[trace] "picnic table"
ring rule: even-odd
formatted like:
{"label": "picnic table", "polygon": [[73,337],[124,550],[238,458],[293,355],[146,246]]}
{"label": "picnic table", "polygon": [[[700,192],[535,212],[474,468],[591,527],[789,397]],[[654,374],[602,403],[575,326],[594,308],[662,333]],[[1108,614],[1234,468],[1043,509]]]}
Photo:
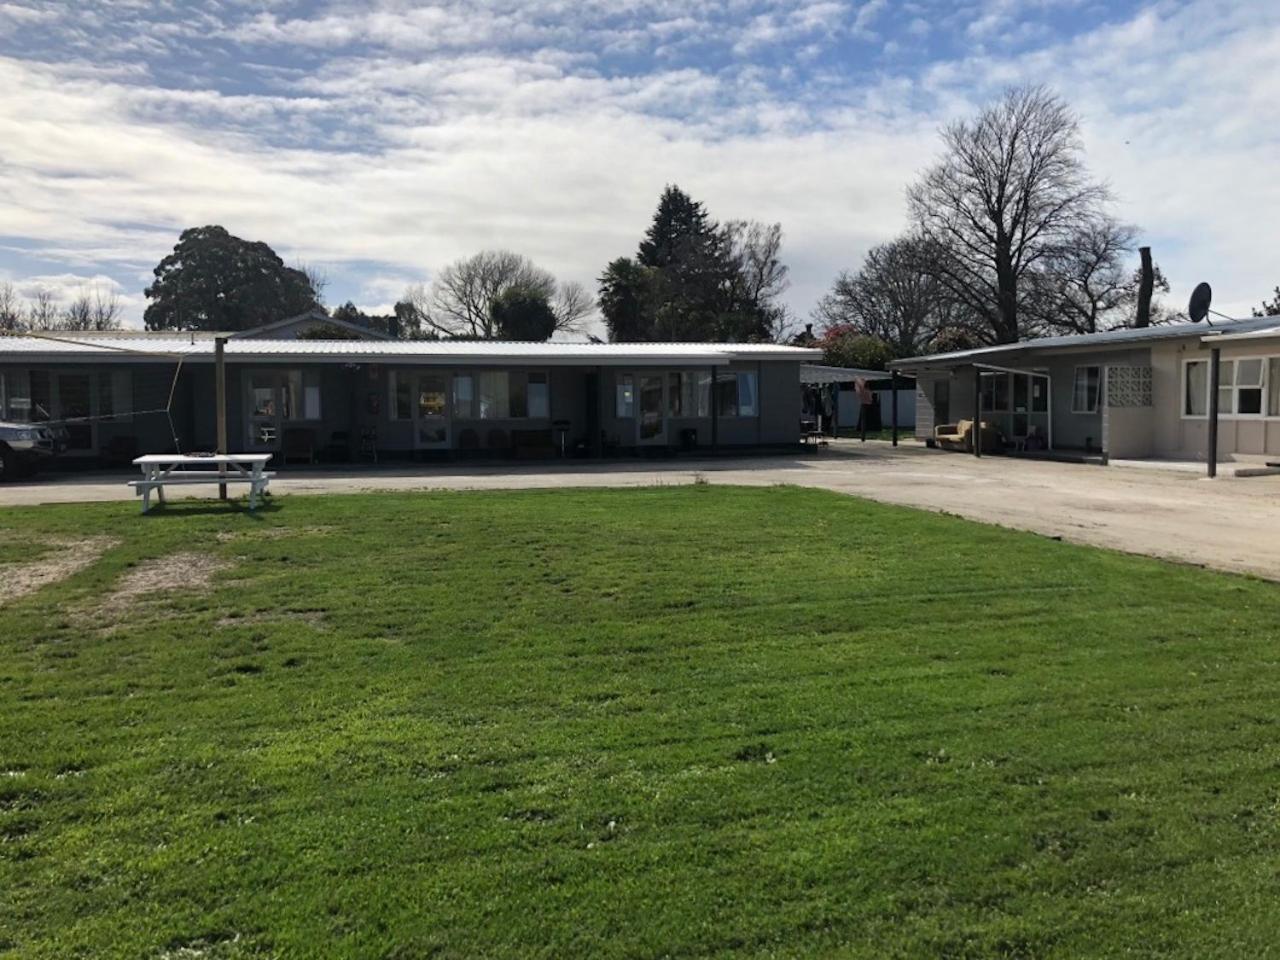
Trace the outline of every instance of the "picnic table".
{"label": "picnic table", "polygon": [[155,492],[161,505],[165,503],[164,487],[170,485],[244,483],[249,485],[249,510],[255,509],[259,497],[265,493],[270,479],[275,474],[264,470],[272,455],[268,453],[247,453],[243,454],[150,454],[136,458],[132,462],[141,468],[142,479],[128,482],[142,498],[142,513],[149,512],[151,493]]}

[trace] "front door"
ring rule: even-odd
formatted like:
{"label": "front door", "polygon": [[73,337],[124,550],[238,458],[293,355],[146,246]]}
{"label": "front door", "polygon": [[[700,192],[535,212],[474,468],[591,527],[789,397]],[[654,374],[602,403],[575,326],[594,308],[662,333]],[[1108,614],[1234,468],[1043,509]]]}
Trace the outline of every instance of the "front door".
{"label": "front door", "polygon": [[427,373],[414,378],[416,407],[415,414],[415,449],[439,449],[448,447],[450,440],[449,396],[450,376],[445,373]]}
{"label": "front door", "polygon": [[248,419],[247,426],[248,448],[252,451],[274,451],[280,448],[281,411],[280,404],[279,373],[260,371],[247,373],[248,393]]}
{"label": "front door", "polygon": [[934,425],[938,426],[950,423],[949,405],[951,384],[949,380],[934,380],[932,394],[932,403],[934,414]]}
{"label": "front door", "polygon": [[666,400],[665,393],[666,377],[661,374],[641,374],[638,379],[638,414],[637,419],[638,443],[642,445],[658,445],[666,443]]}

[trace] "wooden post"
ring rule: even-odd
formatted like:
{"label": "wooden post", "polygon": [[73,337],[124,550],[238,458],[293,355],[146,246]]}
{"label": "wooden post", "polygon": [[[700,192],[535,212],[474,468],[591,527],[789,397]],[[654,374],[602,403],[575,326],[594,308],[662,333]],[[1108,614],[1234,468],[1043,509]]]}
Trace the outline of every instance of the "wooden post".
{"label": "wooden post", "polygon": [[898,447],[898,375],[895,369],[891,374],[891,414],[892,436],[892,446]]}
{"label": "wooden post", "polygon": [[1219,406],[1218,397],[1220,374],[1220,347],[1211,348],[1208,419],[1207,475],[1210,479],[1216,477],[1217,469],[1217,457]]}
{"label": "wooden post", "polygon": [[[226,402],[225,337],[216,337],[215,342],[215,405],[217,454],[227,454],[227,419]],[[219,500],[227,500],[227,489],[225,481],[226,469],[225,464],[219,464],[219,475],[222,480],[219,484]]]}
{"label": "wooden post", "polygon": [[982,443],[981,414],[981,371],[976,365],[973,369],[975,379],[974,398],[974,412],[973,427],[971,434],[974,456],[982,457],[981,447]]}

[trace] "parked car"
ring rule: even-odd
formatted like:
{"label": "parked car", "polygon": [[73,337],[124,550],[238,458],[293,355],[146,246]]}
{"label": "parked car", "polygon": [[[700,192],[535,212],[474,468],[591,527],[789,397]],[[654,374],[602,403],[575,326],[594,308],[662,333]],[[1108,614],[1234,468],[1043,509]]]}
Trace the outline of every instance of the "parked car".
{"label": "parked car", "polygon": [[0,420],[0,481],[28,475],[37,471],[41,465],[50,461],[56,455],[59,445],[58,437],[54,427],[35,423],[23,423]]}

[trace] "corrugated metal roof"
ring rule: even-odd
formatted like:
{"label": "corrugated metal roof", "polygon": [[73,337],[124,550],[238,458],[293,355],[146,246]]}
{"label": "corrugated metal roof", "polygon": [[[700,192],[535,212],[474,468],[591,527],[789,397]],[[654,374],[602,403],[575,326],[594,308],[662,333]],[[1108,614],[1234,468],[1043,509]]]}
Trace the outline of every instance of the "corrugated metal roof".
{"label": "corrugated metal roof", "polygon": [[1276,326],[1280,320],[1276,317],[1268,317],[1216,322],[1211,329],[1205,324],[1182,323],[1139,328],[1126,328],[1090,334],[1068,335],[1040,338],[968,350],[916,357],[893,361],[890,366],[897,368],[948,364],[1012,354],[1139,343],[1190,337],[1209,339],[1255,332]]}
{"label": "corrugated metal roof", "polygon": [[809,384],[840,383],[851,383],[858,379],[871,380],[887,380],[891,378],[890,371],[859,368],[852,368],[815,364],[802,364],[800,372],[801,382]]}
{"label": "corrugated metal roof", "polygon": [[[225,351],[229,359],[311,360],[321,362],[444,361],[462,364],[508,362],[559,365],[654,365],[674,363],[724,364],[734,360],[777,359],[807,360],[822,356],[820,350],[769,344],[678,343],[636,343],[616,344],[543,342],[402,340],[394,341],[244,339],[227,341]],[[135,335],[78,337],[66,335],[0,337],[0,358],[48,356],[63,360],[169,358],[212,359],[215,350],[212,340],[181,335],[139,337]]]}
{"label": "corrugated metal roof", "polygon": [[1209,343],[1215,341],[1242,341],[1259,340],[1271,338],[1280,338],[1280,319],[1274,317],[1260,318],[1269,321],[1270,325],[1257,329],[1232,333],[1210,334],[1203,337],[1202,342]]}

